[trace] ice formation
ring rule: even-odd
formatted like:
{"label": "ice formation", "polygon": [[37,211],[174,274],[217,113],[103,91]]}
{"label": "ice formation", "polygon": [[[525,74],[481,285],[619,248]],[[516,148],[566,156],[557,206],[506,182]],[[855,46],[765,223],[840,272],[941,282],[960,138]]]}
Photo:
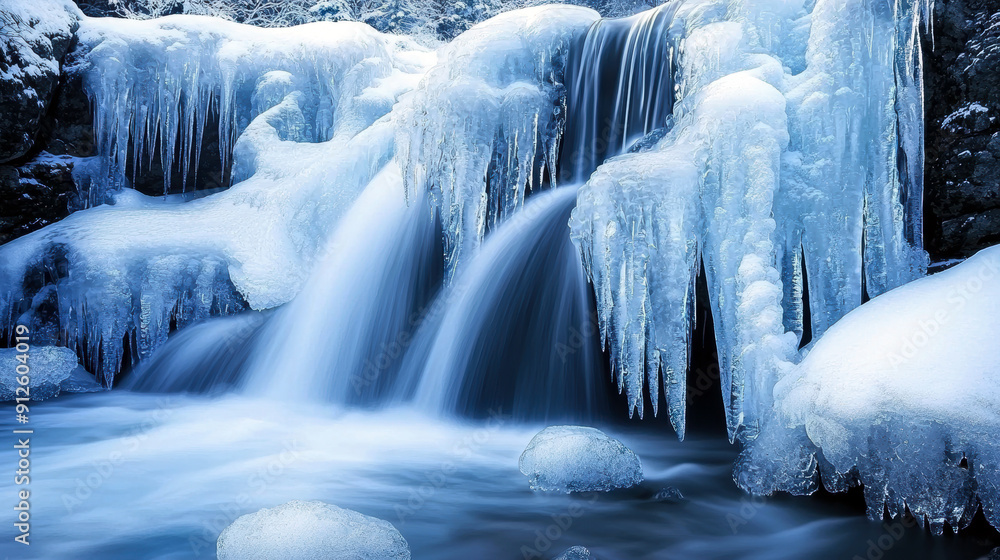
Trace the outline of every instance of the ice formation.
{"label": "ice formation", "polygon": [[[792,367],[803,326],[802,292],[807,276],[813,337],[861,302],[866,291],[873,296],[919,275],[924,268],[919,236],[921,114],[916,66],[916,28],[925,6],[899,2],[892,6],[860,0],[820,0],[816,2],[741,2],[724,9],[712,2],[684,2],[673,16],[678,62],[676,96],[670,129],[653,147],[608,160],[584,184],[571,225],[598,296],[602,331],[613,356],[618,381],[634,410],[643,413],[644,387],[654,408],[663,397],[676,430],[683,437],[685,388],[694,280],[703,261],[714,315],[730,437],[754,438],[760,418],[770,409],[770,386]],[[633,81],[657,69],[639,64],[626,76]],[[639,21],[630,33],[646,33]]]}
{"label": "ice formation", "polygon": [[[482,23],[435,51],[354,23],[316,24],[287,29],[256,29],[202,17],[175,16],[146,22],[82,19],[74,66],[93,102],[101,171],[88,173],[97,206],[0,247],[0,331],[27,322],[42,344],[66,345],[109,387],[124,360],[146,358],[177,328],[246,309],[267,310],[292,301],[316,269],[317,294],[342,264],[363,261],[367,250],[431,228],[386,225],[345,237],[334,234],[350,207],[362,218],[406,222],[428,199],[443,228],[443,261],[452,290],[463,285],[463,273],[498,291],[524,251],[501,256],[512,267],[494,269],[474,260],[494,250],[481,245],[488,232],[534,249],[551,245],[521,231],[505,235],[501,225],[536,224],[511,218],[535,189],[581,181],[569,226],[596,294],[601,334],[612,357],[615,379],[635,413],[665,405],[676,432],[683,437],[695,280],[704,268],[716,329],[729,436],[749,444],[737,475],[745,489],[810,491],[817,464],[832,489],[863,479],[873,516],[883,504],[897,511],[905,504],[939,528],[946,522],[964,523],[977,495],[997,525],[997,465],[978,428],[994,421],[963,409],[928,408],[893,375],[862,392],[833,390],[860,372],[818,365],[822,356],[839,365],[851,329],[833,325],[868,297],[888,292],[845,321],[848,325],[895,300],[962,275],[962,269],[889,292],[925,272],[921,233],[922,113],[919,28],[929,9],[924,0],[678,0],[632,18],[608,23],[584,7],[548,6],[510,12]],[[605,489],[641,481],[638,457],[594,429],[561,427],[539,433],[522,458],[522,469],[539,489]],[[123,187],[123,174],[160,157],[167,191],[174,172],[188,179],[212,115],[218,114],[221,165],[231,167],[232,188],[203,197],[148,198]],[[364,326],[397,328],[413,297],[381,316],[389,304],[372,288],[367,299],[348,300],[357,285],[391,289],[394,268],[382,261],[332,287],[350,288],[321,301],[380,316]],[[333,389],[314,371],[347,354],[332,350],[299,362],[298,390],[349,393],[348,375]],[[347,313],[318,325],[352,349],[350,370],[365,360],[361,330]],[[472,332],[466,322],[485,298],[459,294],[441,332]],[[890,445],[933,463],[938,481],[893,462]],[[926,421],[910,436],[890,426],[909,413]],[[854,425],[845,411],[860,403],[875,427]],[[393,191],[400,198],[382,207],[358,197]],[[798,366],[805,331],[820,342]],[[595,461],[612,461],[613,470],[593,478]],[[464,349],[452,346],[441,351],[456,365]],[[970,378],[959,387],[990,387],[988,378]],[[455,388],[423,374],[429,389]],[[960,402],[974,397],[934,383]],[[451,403],[472,397],[438,393],[435,397]],[[287,308],[289,313],[321,300],[304,299]],[[306,346],[317,347],[317,338],[294,337]],[[838,402],[823,399],[832,394],[858,397]],[[426,250],[419,239],[398,245]],[[953,465],[964,452],[969,469]],[[258,378],[275,381],[268,366]]]}
{"label": "ice formation", "polygon": [[239,517],[221,533],[217,545],[217,555],[220,560],[269,560],[279,558],[292,558],[306,560],[350,559],[355,560],[410,560],[410,551],[405,539],[389,522],[318,501],[293,501]]}
{"label": "ice formation", "polygon": [[953,268],[890,291],[859,307],[831,327],[790,375],[776,385],[776,415],[764,424],[764,431],[742,455],[736,481],[747,490],[764,494],[779,490],[810,494],[818,485],[815,473],[818,466],[823,484],[833,492],[863,482],[869,516],[880,520],[885,508],[894,516],[907,509],[939,535],[947,522],[953,528],[968,526],[980,503],[988,521],[995,527],[1000,525],[1000,451],[995,436],[1000,427],[1000,347],[996,343],[996,325],[1000,316],[1000,246],[986,250]]}
{"label": "ice formation", "polygon": [[165,160],[187,166],[210,106],[219,109],[226,138],[242,130],[234,146],[233,176],[242,180],[229,190],[192,201],[175,197],[154,200],[127,189],[114,195],[113,203],[75,214],[54,225],[4,245],[0,250],[0,313],[5,329],[16,320],[30,324],[35,332],[48,330],[46,342],[76,347],[101,382],[111,385],[128,347],[133,361],[145,357],[165,341],[170,329],[246,308],[265,309],[285,303],[297,293],[318,255],[325,251],[328,234],[364,187],[394,155],[394,132],[387,114],[400,93],[412,86],[434,55],[404,38],[382,35],[363,25],[348,23],[313,24],[290,30],[258,29],[196,16],[180,16],[151,21],[85,19],[81,25],[78,66],[94,102],[98,141],[108,168],[122,170],[126,155],[146,154],[156,136],[179,139],[159,143]]}
{"label": "ice formation", "polygon": [[[57,347],[36,347],[31,348],[28,360],[29,372],[28,395],[14,393],[18,385],[15,379],[18,375],[13,367],[3,369],[3,374],[0,378],[0,401],[12,401],[19,396],[27,396],[33,401],[39,401],[58,396],[62,392],[90,392],[102,389],[80,365],[75,352],[67,348]],[[0,364],[17,364],[16,358],[20,353],[14,348],[0,350]]]}
{"label": "ice formation", "polygon": [[644,479],[639,457],[619,441],[594,428],[577,426],[550,426],[534,436],[521,456],[519,462],[520,471],[529,478],[530,487],[534,490],[561,492],[566,493],[604,491],[635,486]]}
{"label": "ice formation", "polygon": [[446,255],[448,269],[453,273],[461,259],[476,249],[489,227],[521,205],[527,192],[544,181],[558,163],[559,141],[564,123],[564,87],[560,79],[569,47],[599,16],[591,9],[566,6],[544,6],[505,13],[473,27],[441,50],[437,66],[430,69],[405,109],[399,112],[399,155],[408,192],[431,191],[434,203],[440,210],[447,240]]}
{"label": "ice formation", "polygon": [[[79,31],[78,63],[67,71],[82,73],[86,90],[94,105],[98,150],[111,168],[123,172],[130,161],[136,170],[157,148],[163,164],[165,190],[170,184],[175,167],[187,181],[191,167],[196,168],[204,131],[212,111],[218,114],[220,158],[224,169],[239,135],[257,115],[279,104],[289,92],[300,91],[310,94],[295,110],[303,112],[298,140],[326,141],[339,134],[355,135],[387,112],[394,102],[393,89],[408,85],[400,53],[414,46],[404,39],[379,34],[366,25],[353,23],[317,23],[291,28],[269,29],[250,27],[203,16],[176,16],[141,22],[111,18],[87,19]],[[386,88],[371,88],[373,82],[386,80]]]}

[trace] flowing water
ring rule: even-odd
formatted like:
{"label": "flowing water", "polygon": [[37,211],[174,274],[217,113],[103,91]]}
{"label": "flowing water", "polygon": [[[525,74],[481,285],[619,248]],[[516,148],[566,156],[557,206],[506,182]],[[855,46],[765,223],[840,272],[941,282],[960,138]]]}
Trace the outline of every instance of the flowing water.
{"label": "flowing water", "polygon": [[[587,546],[601,559],[979,558],[990,545],[968,536],[939,538],[899,522],[881,525],[841,502],[811,498],[750,498],[733,485],[731,469],[737,450],[719,433],[678,442],[664,421],[627,422],[608,380],[596,332],[586,329],[592,309],[565,224],[576,190],[569,186],[533,196],[522,212],[500,226],[452,285],[436,291],[438,277],[427,277],[426,258],[400,251],[372,252],[403,244],[419,253],[436,234],[428,211],[391,206],[397,184],[390,180],[373,189],[357,204],[355,216],[370,220],[379,207],[399,220],[370,236],[349,236],[354,220],[345,222],[326,261],[300,299],[266,318],[258,314],[211,320],[177,333],[145,366],[125,377],[123,388],[108,393],[66,396],[33,406],[32,481],[32,558],[213,558],[218,534],[239,516],[295,499],[320,500],[391,521],[407,539],[416,560],[550,558],[573,545]],[[533,493],[518,468],[518,457],[536,431],[563,418],[600,428],[621,439],[641,457],[646,481],[629,491],[566,496]],[[362,363],[394,342],[389,379],[366,377]],[[310,335],[295,324],[295,315],[315,330],[310,347],[295,340]],[[380,390],[352,390],[351,371]],[[368,320],[353,330],[336,308]],[[401,285],[424,287],[384,300]],[[350,278],[338,273],[346,265],[359,272]],[[353,406],[360,402],[377,403],[380,409]],[[554,348],[570,350],[564,362]],[[4,542],[3,552],[23,554]]]}
{"label": "flowing water", "polygon": [[[116,391],[66,397],[37,406],[34,417],[32,558],[213,558],[217,534],[238,516],[295,499],[319,499],[391,521],[409,542],[414,558],[443,560],[551,558],[572,545],[584,545],[602,559],[664,559],[941,558],[977,558],[989,549],[968,538],[933,537],[919,529],[869,522],[860,511],[811,498],[750,499],[734,488],[730,467],[736,451],[724,438],[672,440],[670,434],[640,426],[599,425],[637,451],[647,480],[633,492],[569,496],[532,493],[517,467],[519,454],[542,424],[517,422],[504,413],[478,422],[443,420],[406,408],[381,411],[337,411],[331,407],[239,396],[151,395]],[[658,500],[655,493],[669,485],[684,494],[681,500]],[[22,559],[24,552],[5,542],[1,552]],[[887,549],[879,556],[869,556],[870,542]],[[6,450],[4,460],[13,461],[13,451]]]}

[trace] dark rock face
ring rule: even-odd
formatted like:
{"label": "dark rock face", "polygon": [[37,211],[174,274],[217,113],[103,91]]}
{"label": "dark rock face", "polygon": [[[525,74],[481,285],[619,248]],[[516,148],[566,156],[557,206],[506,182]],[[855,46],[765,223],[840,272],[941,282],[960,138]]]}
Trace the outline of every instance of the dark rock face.
{"label": "dark rock face", "polygon": [[74,5],[54,3],[50,6],[46,3],[40,11],[20,12],[0,10],[0,108],[0,132],[0,164],[24,156],[30,149],[51,101],[60,77],[60,63],[70,48],[74,34],[78,26],[78,12]]}
{"label": "dark rock face", "polygon": [[925,223],[926,245],[933,260],[968,257],[980,249],[1000,242],[1000,4],[994,0],[947,0],[937,2],[935,7],[933,37],[925,39],[926,147],[925,182]]}
{"label": "dark rock face", "polygon": [[77,200],[77,189],[72,173],[74,165],[79,161],[75,158],[43,154],[20,167],[0,166],[0,244],[43,227],[67,216]]}
{"label": "dark rock face", "polygon": [[[88,157],[96,155],[96,148],[90,102],[83,88],[82,79],[78,74],[64,73],[54,96],[49,113],[43,122],[38,142],[47,152],[57,155],[69,155],[79,157]],[[66,59],[67,65],[72,65],[75,52],[70,52]]]}

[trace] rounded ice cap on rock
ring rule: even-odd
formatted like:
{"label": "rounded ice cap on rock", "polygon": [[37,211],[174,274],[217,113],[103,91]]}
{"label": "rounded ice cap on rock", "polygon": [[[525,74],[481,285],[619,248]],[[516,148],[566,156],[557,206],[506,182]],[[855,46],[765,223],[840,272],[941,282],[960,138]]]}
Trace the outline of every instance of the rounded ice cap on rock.
{"label": "rounded ice cap on rock", "polygon": [[557,560],[595,560],[595,559],[591,552],[586,548],[582,546],[573,546],[565,551],[554,559]]}
{"label": "rounded ice cap on rock", "polygon": [[532,490],[571,492],[605,491],[635,486],[644,479],[639,457],[619,441],[594,428],[577,426],[551,426],[536,434],[520,457],[519,464],[520,471],[528,477]]}
{"label": "rounded ice cap on rock", "polygon": [[266,508],[240,517],[223,531],[218,540],[217,554],[220,560],[410,560],[410,552],[405,539],[389,522],[318,501],[304,501],[294,500],[272,508]]}

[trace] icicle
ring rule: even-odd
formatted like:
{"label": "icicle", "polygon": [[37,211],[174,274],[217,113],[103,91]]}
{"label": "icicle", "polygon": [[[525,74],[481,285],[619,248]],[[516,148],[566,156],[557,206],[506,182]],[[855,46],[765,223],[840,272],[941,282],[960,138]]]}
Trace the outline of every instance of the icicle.
{"label": "icicle", "polygon": [[[106,162],[105,175],[113,179],[109,191],[121,188],[127,163],[131,163],[133,178],[153,161],[155,149],[163,168],[163,194],[170,192],[174,174],[180,173],[182,190],[188,190],[188,182],[200,163],[203,132],[213,111],[218,113],[220,165],[227,170],[236,138],[256,114],[247,96],[259,79],[270,71],[284,71],[299,81],[298,88],[315,94],[318,99],[339,99],[341,104],[332,111],[350,114],[355,126],[343,133],[354,135],[389,109],[383,105],[355,111],[354,97],[375,78],[385,77],[392,72],[389,50],[398,48],[387,44],[376,31],[360,24],[347,24],[330,33],[327,24],[279,29],[261,29],[199,16],[178,16],[146,21],[93,19],[85,21],[79,32],[82,59],[72,70],[83,74],[84,87],[93,104],[97,149]],[[332,133],[328,113],[318,111],[307,127],[314,132],[311,141],[327,141]],[[345,91],[331,91],[334,83]],[[103,194],[91,203],[103,203]],[[416,48],[403,42],[403,50]]]}
{"label": "icicle", "polygon": [[446,237],[446,262],[450,279],[461,261],[479,246],[489,224],[497,222],[517,208],[543,167],[552,168],[561,130],[560,105],[563,87],[558,80],[568,47],[598,16],[590,9],[556,6],[533,8],[507,13],[480,24],[441,50],[438,65],[430,70],[398,119],[399,133],[397,142],[408,198],[425,189],[432,193],[432,201],[440,210]]}

